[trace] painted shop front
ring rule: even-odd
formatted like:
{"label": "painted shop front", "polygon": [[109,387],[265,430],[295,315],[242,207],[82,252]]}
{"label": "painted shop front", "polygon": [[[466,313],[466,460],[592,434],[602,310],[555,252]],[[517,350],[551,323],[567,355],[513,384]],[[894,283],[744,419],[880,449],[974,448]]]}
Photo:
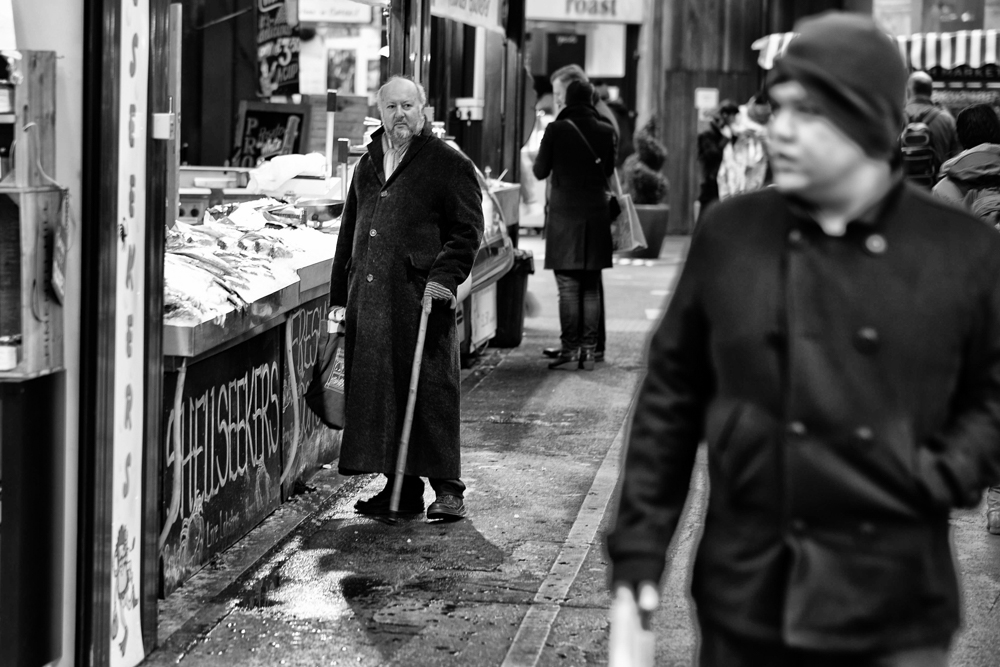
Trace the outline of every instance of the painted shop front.
{"label": "painted shop front", "polygon": [[[254,148],[293,155],[315,138],[291,81],[307,81],[300,40],[320,26],[343,37],[362,29],[342,27],[352,16],[381,41],[378,49],[355,53],[354,96],[366,102],[357,115],[346,92],[334,111],[347,146],[328,159],[320,181],[331,196],[341,192],[360,149],[367,114],[369,90],[393,72],[413,75],[437,92],[447,129],[479,164],[514,180],[523,121],[523,3],[490,1],[485,16],[463,16],[425,0],[351,5],[300,2],[312,18],[289,32],[264,15],[283,2],[267,2],[235,18],[209,14],[234,3],[117,0],[71,1],[0,0],[0,341],[0,662],[35,665],[136,665],[157,646],[159,602],[284,502],[319,465],[336,460],[340,434],[323,426],[304,405],[305,389],[324,333],[335,232],[326,219],[271,220],[257,229],[224,222],[246,203],[250,168],[230,167],[240,117],[244,134],[255,130]],[[217,54],[233,45],[217,33],[247,28],[255,40],[255,62],[233,66],[262,76],[220,85]],[[490,197],[489,237],[499,245],[478,284],[487,292],[513,263],[500,199]],[[474,77],[432,61],[432,35],[448,35],[448,49],[479,56],[479,77],[505,81],[500,90],[474,86]],[[257,103],[295,106],[267,131]],[[339,77],[350,58],[339,54],[333,64]],[[227,131],[219,132],[214,121],[225,115]],[[66,16],[54,26],[53,10]],[[206,229],[220,234],[206,242]]]}

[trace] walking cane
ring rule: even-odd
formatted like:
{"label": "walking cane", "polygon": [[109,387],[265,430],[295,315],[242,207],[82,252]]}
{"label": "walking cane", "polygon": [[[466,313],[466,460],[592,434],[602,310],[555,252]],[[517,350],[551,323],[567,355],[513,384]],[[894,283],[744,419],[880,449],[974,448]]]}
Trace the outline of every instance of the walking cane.
{"label": "walking cane", "polygon": [[401,491],[408,452],[409,439],[412,423],[424,347],[428,318],[432,305],[432,300],[430,296],[424,296],[422,300],[421,315],[416,346],[413,360],[406,408],[403,426],[399,444],[394,482],[390,502],[390,512],[389,523],[396,523],[401,497]]}

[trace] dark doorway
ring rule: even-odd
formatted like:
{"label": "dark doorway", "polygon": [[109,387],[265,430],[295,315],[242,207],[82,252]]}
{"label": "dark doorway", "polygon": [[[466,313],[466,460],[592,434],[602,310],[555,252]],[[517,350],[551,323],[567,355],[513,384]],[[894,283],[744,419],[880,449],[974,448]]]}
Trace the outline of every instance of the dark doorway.
{"label": "dark doorway", "polygon": [[565,65],[574,64],[584,67],[586,59],[586,36],[572,33],[548,33],[547,38],[547,71],[549,75]]}

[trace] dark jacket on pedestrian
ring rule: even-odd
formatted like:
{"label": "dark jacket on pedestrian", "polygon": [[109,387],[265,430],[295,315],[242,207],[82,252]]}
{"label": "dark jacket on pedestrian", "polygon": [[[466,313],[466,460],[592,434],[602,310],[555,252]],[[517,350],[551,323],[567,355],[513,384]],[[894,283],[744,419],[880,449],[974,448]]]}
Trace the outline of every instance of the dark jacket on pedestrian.
{"label": "dark jacket on pedestrian", "polygon": [[606,103],[611,112],[616,120],[619,132],[618,137],[616,163],[616,167],[621,167],[627,157],[635,152],[634,139],[633,116],[629,110],[621,100],[613,100]]}
{"label": "dark jacket on pedestrian", "polygon": [[977,505],[984,489],[1000,475],[1000,235],[968,214],[899,182],[876,209],[849,224],[843,237],[830,236],[788,199],[771,188],[732,198],[713,206],[696,230],[685,266],[666,314],[651,339],[648,370],[634,414],[624,469],[633,482],[621,498],[617,524],[607,539],[614,581],[660,580],[668,546],[681,516],[699,443],[707,441],[710,496],[692,578],[692,592],[700,616],[737,635],[822,651],[880,651],[947,643],[960,622],[959,587],[949,543],[949,510]]}
{"label": "dark jacket on pedestrian", "polygon": [[615,162],[615,134],[613,128],[601,118],[589,99],[571,97],[576,88],[572,83],[567,91],[566,106],[545,130],[533,168],[534,175],[539,179],[550,178],[550,187],[546,220],[545,268],[559,270],[598,270],[612,266],[611,220],[607,200],[607,178],[613,173]]}
{"label": "dark jacket on pedestrian", "polygon": [[960,152],[962,148],[958,139],[954,117],[943,107],[933,102],[928,97],[918,96],[906,104],[904,111],[908,122],[925,118],[932,108],[936,114],[929,122],[925,120],[931,137],[931,145],[937,158],[937,164],[942,164]]}
{"label": "dark jacket on pedestrian", "polygon": [[697,135],[697,154],[701,167],[701,180],[698,200],[703,206],[719,199],[718,174],[722,161],[725,147],[731,139],[723,133],[725,125],[720,118],[715,118],[710,123],[709,127]]}
{"label": "dark jacket on pedestrian", "polygon": [[[382,129],[373,134],[368,153],[358,162],[344,210],[331,279],[330,305],[346,305],[345,373],[346,393],[346,421],[339,463],[341,473],[394,473],[421,313],[421,300],[427,281],[434,281],[454,292],[471,270],[483,235],[482,192],[472,163],[465,156],[432,135],[426,123],[388,180],[384,179]],[[460,477],[460,373],[455,311],[437,300],[429,317],[406,469],[408,475],[450,479]]]}

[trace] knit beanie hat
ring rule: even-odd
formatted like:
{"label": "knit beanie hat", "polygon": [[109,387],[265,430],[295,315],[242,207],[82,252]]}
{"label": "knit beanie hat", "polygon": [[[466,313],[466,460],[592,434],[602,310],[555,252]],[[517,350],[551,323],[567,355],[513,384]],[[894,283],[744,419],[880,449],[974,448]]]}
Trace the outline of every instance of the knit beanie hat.
{"label": "knit beanie hat", "polygon": [[569,106],[577,104],[593,105],[595,97],[595,89],[593,85],[588,82],[576,80],[569,83],[565,93],[565,105]]}
{"label": "knit beanie hat", "polygon": [[871,18],[861,14],[831,11],[803,19],[796,26],[797,36],[791,40],[783,56],[777,59],[767,82],[768,87],[791,80],[797,81],[804,87],[823,115],[860,146],[867,155],[879,159],[891,159],[898,145],[898,138],[904,123],[905,90],[907,79],[906,67],[896,45]]}

